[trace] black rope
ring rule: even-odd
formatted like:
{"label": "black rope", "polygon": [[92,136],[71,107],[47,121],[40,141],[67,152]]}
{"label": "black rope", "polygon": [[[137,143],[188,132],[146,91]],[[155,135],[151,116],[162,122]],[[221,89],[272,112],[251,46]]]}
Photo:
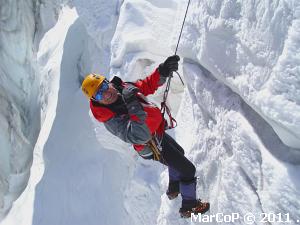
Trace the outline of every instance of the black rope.
{"label": "black rope", "polygon": [[[178,49],[179,43],[180,42],[182,33],[186,18],[188,10],[190,4],[190,0],[189,0],[187,6],[185,13],[184,19],[182,25],[180,33],[177,44],[175,51],[175,56],[176,54]],[[184,83],[179,73],[176,71],[176,72],[182,83],[184,86]]]}
{"label": "black rope", "polygon": [[[166,90],[165,88],[163,99],[163,104],[166,104],[166,100],[168,96],[169,90],[170,89],[171,77],[169,77],[169,79],[167,81]],[[165,107],[163,110],[163,115],[165,112]]]}
{"label": "black rope", "polygon": [[[176,55],[179,44],[181,37],[182,33],[186,18],[188,10],[190,4],[190,0],[188,2],[188,3],[185,14],[181,29],[177,44],[175,52],[175,56]],[[168,79],[166,88],[164,94],[163,103],[165,103],[167,98],[170,86],[171,78],[174,76],[169,76]],[[176,72],[180,79],[183,85],[184,85],[184,83],[179,73],[176,70]]]}
{"label": "black rope", "polygon": [[[161,104],[161,111],[164,117],[166,110],[169,115],[171,122],[174,120],[176,123],[176,120],[171,116],[170,111],[167,105],[166,106],[166,102],[170,88],[171,80],[171,78],[174,76],[172,75],[168,77],[166,88],[164,92],[163,101]],[[175,51],[175,55],[176,55],[178,48],[182,33],[186,18],[188,10],[190,4],[190,0],[188,2],[188,3],[185,14],[181,29],[178,40]],[[184,83],[180,75],[177,71],[175,71],[179,77],[183,85],[184,85]]]}
{"label": "black rope", "polygon": [[188,3],[185,14],[181,29],[177,44],[175,51],[175,55],[176,55],[179,44],[181,37],[182,33],[186,18],[188,10],[190,4],[190,0],[188,2]]}

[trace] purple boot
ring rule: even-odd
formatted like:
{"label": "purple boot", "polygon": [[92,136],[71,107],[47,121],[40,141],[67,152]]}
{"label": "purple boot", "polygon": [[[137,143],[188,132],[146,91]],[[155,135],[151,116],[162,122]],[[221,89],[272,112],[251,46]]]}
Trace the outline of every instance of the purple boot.
{"label": "purple boot", "polygon": [[181,217],[186,218],[190,217],[192,213],[196,214],[200,213],[204,213],[209,210],[210,205],[206,202],[201,202],[201,200],[200,199],[196,199],[196,177],[192,180],[187,182],[180,182],[180,189],[182,197],[182,206],[179,211]]}

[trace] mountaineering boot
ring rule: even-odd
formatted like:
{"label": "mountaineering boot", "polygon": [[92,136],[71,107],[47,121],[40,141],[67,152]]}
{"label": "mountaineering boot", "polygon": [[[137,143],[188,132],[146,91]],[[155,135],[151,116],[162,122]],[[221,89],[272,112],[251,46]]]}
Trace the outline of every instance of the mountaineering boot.
{"label": "mountaineering boot", "polygon": [[196,200],[196,178],[191,179],[193,180],[187,181],[181,181],[180,184],[180,190],[182,197],[182,206],[179,211],[181,217],[186,218],[190,217],[192,213],[196,214],[200,213],[204,213],[209,210],[210,205],[208,204],[210,203],[204,202],[202,203],[200,199]]}
{"label": "mountaineering boot", "polygon": [[201,202],[201,200],[199,199],[197,200],[183,200],[182,205],[182,206],[179,211],[181,217],[184,218],[190,218],[192,213],[197,214],[203,214],[209,210],[210,206],[211,205],[207,202]]}
{"label": "mountaineering boot", "polygon": [[179,181],[174,181],[170,180],[169,183],[168,188],[166,193],[169,199],[169,200],[173,200],[174,199],[178,196],[180,192],[179,191]]}

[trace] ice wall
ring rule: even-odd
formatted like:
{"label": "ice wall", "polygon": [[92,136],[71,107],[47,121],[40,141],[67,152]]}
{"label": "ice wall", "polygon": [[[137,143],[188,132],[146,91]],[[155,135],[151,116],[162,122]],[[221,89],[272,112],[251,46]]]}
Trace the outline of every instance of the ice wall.
{"label": "ice wall", "polygon": [[42,3],[39,1],[28,0],[20,1],[14,0],[12,1],[0,1],[0,16],[0,100],[1,104],[0,111],[0,156],[1,160],[0,169],[0,219],[7,211],[11,207],[12,201],[16,199],[25,188],[29,177],[29,172],[32,162],[33,149],[39,132],[41,121],[39,94],[39,75],[37,69],[36,58],[37,44],[40,36],[56,22],[56,16],[59,9],[59,4],[57,0],[49,3]]}
{"label": "ice wall", "polygon": [[0,93],[1,104],[0,113],[0,134],[1,142],[0,155],[1,159],[0,170],[0,217],[5,213],[10,206],[12,201],[17,197],[24,188],[29,175],[29,171],[32,160],[32,152],[40,121],[38,112],[38,82],[35,70],[34,53],[33,38],[34,40],[35,25],[33,7],[32,1],[10,1],[8,2],[1,2],[1,9],[0,44],[1,48],[0,57],[0,74],[1,72]]}
{"label": "ice wall", "polygon": [[236,92],[270,124],[285,144],[294,148],[300,148],[300,112],[299,59],[300,5],[299,1],[293,1],[278,0],[274,1],[262,0],[247,1],[227,0],[219,1],[205,0],[203,1],[191,1],[189,14],[184,32],[181,53],[187,57],[191,58],[200,63],[210,71],[220,80],[230,87]]}

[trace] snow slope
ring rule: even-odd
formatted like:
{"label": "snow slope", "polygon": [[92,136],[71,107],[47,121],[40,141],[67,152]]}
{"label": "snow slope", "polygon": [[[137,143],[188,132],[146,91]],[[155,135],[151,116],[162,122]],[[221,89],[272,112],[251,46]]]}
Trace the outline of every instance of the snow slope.
{"label": "snow slope", "polygon": [[[74,0],[60,11],[57,22],[45,35],[40,35],[41,40],[37,56],[39,68],[41,113],[41,129],[35,148],[30,178],[25,190],[0,225],[111,224],[191,224],[190,220],[179,219],[180,198],[170,202],[164,193],[167,187],[167,169],[158,163],[140,159],[129,146],[109,134],[88,112],[88,103],[80,91],[80,83],[87,72],[103,73],[110,77],[118,75],[127,80],[134,80],[143,77],[157,66],[166,56],[173,54],[187,1],[130,0],[118,1],[88,1]],[[177,76],[173,78],[169,103],[180,125],[171,133],[185,149],[187,157],[197,166],[198,196],[211,202],[210,215],[236,213],[289,213],[292,225],[300,218],[299,165],[300,161],[299,142],[300,127],[299,122],[299,51],[299,3],[295,1],[244,1],[232,0],[214,1],[210,0],[192,1],[178,52],[182,63],[179,70],[183,76],[186,86],[182,86]],[[163,87],[150,99],[160,103],[163,91]],[[43,15],[52,12],[44,8]],[[240,220],[234,224],[245,224]],[[44,25],[48,21],[44,16]]]}

